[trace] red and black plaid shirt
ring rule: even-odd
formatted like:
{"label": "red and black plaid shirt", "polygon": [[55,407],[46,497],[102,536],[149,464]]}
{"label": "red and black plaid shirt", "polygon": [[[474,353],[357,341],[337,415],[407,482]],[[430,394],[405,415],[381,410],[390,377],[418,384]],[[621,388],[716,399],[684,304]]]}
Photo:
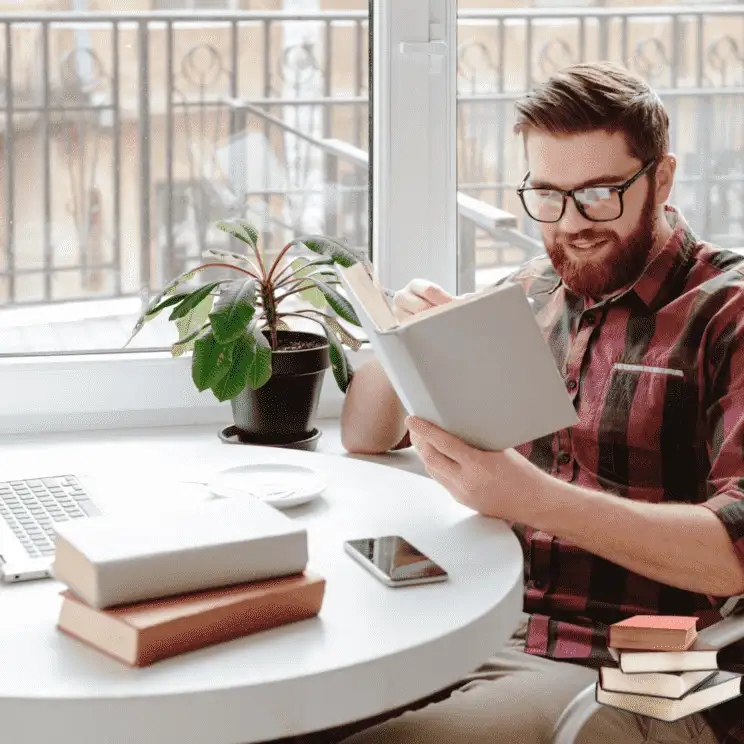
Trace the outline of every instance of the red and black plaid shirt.
{"label": "red and black plaid shirt", "polygon": [[[700,503],[713,511],[724,524],[740,559],[744,562],[744,257],[699,241],[676,210],[667,208],[667,217],[675,232],[631,288],[588,307],[563,285],[547,256],[533,260],[507,279],[520,283],[534,303],[533,310],[575,404],[581,422],[575,426],[517,447],[518,452],[557,479],[639,501]],[[699,629],[717,621],[737,601],[697,594],[653,581],[524,524],[512,524],[524,552],[524,610],[531,615],[526,644],[527,653],[586,664],[613,663],[605,645],[608,625],[635,614],[697,615]],[[744,742],[744,697],[707,711],[708,720],[720,742]]]}

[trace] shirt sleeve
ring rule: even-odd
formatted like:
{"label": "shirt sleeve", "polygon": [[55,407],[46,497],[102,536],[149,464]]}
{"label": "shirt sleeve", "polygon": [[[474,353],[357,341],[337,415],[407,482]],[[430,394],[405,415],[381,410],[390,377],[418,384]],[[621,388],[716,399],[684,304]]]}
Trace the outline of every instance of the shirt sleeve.
{"label": "shirt sleeve", "polygon": [[733,304],[737,305],[736,312],[732,312],[711,346],[704,362],[707,396],[705,413],[707,426],[708,449],[711,465],[707,480],[708,498],[702,505],[708,508],[721,520],[727,531],[740,562],[744,566],[744,313],[744,288],[737,288],[739,295]]}
{"label": "shirt sleeve", "polygon": [[412,444],[409,431],[406,431],[401,441],[392,448],[391,447],[391,451],[396,451],[405,449],[410,448]]}

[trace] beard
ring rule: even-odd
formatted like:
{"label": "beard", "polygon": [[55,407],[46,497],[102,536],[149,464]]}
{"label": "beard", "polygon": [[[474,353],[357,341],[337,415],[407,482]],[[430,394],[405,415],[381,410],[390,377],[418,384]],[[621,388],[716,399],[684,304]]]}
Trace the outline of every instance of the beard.
{"label": "beard", "polygon": [[[654,188],[650,188],[637,226],[631,235],[622,239],[612,230],[591,229],[572,234],[558,234],[551,243],[546,242],[546,250],[556,271],[565,285],[577,295],[597,299],[628,286],[640,277],[646,265],[657,235],[655,216]],[[565,248],[575,242],[585,242],[605,240],[599,255],[594,257],[590,248],[585,250],[586,256],[574,260]]]}

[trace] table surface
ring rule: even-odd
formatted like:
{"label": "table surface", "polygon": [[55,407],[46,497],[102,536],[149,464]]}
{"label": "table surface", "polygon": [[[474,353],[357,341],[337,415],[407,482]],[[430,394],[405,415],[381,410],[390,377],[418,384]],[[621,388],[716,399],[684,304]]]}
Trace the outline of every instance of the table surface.
{"label": "table surface", "polygon": [[[117,744],[122,741],[143,744],[240,744],[299,734],[357,720],[403,705],[454,683],[500,647],[516,625],[522,602],[522,555],[515,537],[503,523],[482,517],[459,504],[435,481],[409,471],[415,452],[398,459],[402,469],[334,452],[333,434],[325,440],[326,454],[221,444],[211,430],[183,428],[1,440],[4,478],[75,472],[93,477],[96,499],[105,511],[146,509],[157,519],[176,503],[198,503],[209,496],[201,486],[178,484],[179,480],[201,480],[222,469],[249,462],[291,462],[316,468],[328,478],[329,486],[319,499],[285,512],[308,528],[310,568],[327,578],[326,597],[319,617],[196,651],[134,670],[55,630],[62,584],[49,580],[0,587],[0,718],[3,740],[20,744]],[[343,552],[344,539],[400,533],[449,570],[450,580],[440,584],[392,589],[384,586]]]}

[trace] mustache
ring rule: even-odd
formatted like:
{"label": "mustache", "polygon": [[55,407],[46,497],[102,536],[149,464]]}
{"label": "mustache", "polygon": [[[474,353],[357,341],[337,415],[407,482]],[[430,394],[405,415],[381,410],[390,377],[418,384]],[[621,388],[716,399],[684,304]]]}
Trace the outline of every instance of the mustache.
{"label": "mustache", "polygon": [[556,241],[565,244],[570,244],[576,242],[591,242],[599,240],[609,240],[617,236],[612,231],[602,230],[604,231],[585,230],[578,233],[569,234],[565,233],[556,235]]}

